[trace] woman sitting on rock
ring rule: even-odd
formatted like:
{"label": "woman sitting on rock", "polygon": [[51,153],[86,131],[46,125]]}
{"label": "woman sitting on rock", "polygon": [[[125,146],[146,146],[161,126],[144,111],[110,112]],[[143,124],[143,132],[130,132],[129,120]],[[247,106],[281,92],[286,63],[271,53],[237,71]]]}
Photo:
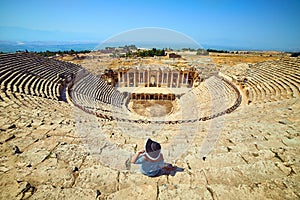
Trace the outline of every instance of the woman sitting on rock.
{"label": "woman sitting on rock", "polygon": [[161,145],[158,143],[150,139],[147,139],[144,149],[137,152],[133,157],[131,162],[135,164],[140,164],[140,170],[142,174],[152,177],[163,175],[170,175],[168,174],[174,175],[176,172],[177,167],[174,167],[170,164],[168,164],[164,163],[164,160],[163,155],[161,152]]}

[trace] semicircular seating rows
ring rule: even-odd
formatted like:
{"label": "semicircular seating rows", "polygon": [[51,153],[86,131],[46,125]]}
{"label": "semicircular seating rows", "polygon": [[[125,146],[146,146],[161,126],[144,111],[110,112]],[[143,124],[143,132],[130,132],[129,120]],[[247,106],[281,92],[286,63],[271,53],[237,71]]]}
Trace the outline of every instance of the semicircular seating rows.
{"label": "semicircular seating rows", "polygon": [[63,87],[66,81],[72,77],[75,74],[82,70],[83,70],[80,66],[65,62],[62,62],[54,59],[50,59],[35,55],[31,53],[17,53],[13,54],[0,54],[0,74],[1,92],[7,92],[18,93],[35,96],[47,98],[57,100],[64,100],[63,93]]}
{"label": "semicircular seating rows", "polygon": [[[24,96],[32,96],[51,99],[61,101],[72,102],[79,107],[88,110],[87,108],[91,108],[94,110],[103,110],[109,112],[121,106],[124,98],[122,94],[107,84],[100,78],[94,76],[79,65],[74,64],[53,59],[46,58],[32,53],[15,53],[13,54],[0,54],[0,77],[1,91],[0,100],[7,99],[20,104],[24,103]],[[72,94],[68,100],[68,91],[69,87]]]}
{"label": "semicircular seating rows", "polygon": [[204,121],[215,118],[224,114],[229,113],[236,109],[241,103],[241,96],[237,88],[230,82],[220,76],[215,75],[210,77],[203,82],[197,87],[194,88],[184,95],[182,96],[181,101],[185,104],[193,106],[185,106],[185,108],[190,110],[184,112],[188,112],[194,116],[194,122],[195,118],[200,121]]}
{"label": "semicircular seating rows", "polygon": [[[180,192],[191,194],[195,193],[194,198],[199,198],[199,190],[204,198],[210,197],[209,192],[212,199],[218,196],[226,199],[238,194],[240,198],[262,199],[266,197],[278,199],[297,199],[299,195],[299,187],[297,180],[299,180],[299,161],[297,155],[299,155],[298,132],[294,125],[284,125],[274,126],[272,116],[259,112],[251,106],[247,106],[242,112],[234,112],[229,117],[230,123],[224,123],[222,135],[218,140],[219,145],[214,145],[214,152],[199,160],[203,141],[206,135],[214,135],[199,129],[190,147],[175,164],[185,166],[190,169],[183,171],[183,176],[190,174],[190,182],[176,190],[170,189],[174,197]],[[26,121],[31,120],[30,109],[23,114],[21,109],[17,109],[19,103],[22,109],[26,104],[34,106],[44,106],[45,110],[34,114],[40,125],[44,123],[39,115],[50,114],[44,118],[51,123],[58,117],[58,122],[54,122],[56,126],[64,116],[64,111],[68,112],[71,106],[62,100],[61,91],[64,87],[53,87],[62,83],[63,77],[58,78],[56,72],[63,73],[68,70],[72,73],[76,73],[69,85],[69,91],[71,100],[80,106],[88,106],[98,109],[97,113],[102,113],[108,116],[113,113],[112,108],[122,112],[124,105],[119,106],[120,100],[109,99],[118,95],[102,94],[102,82],[80,67],[72,64],[26,54],[7,54],[0,56],[0,82],[1,86],[0,101],[4,101],[16,107],[17,112],[7,113],[2,113],[0,117],[4,118],[9,115],[9,125],[15,123],[18,127],[24,116],[24,127],[28,127]],[[59,193],[65,184],[61,179],[49,179],[51,184],[43,180],[45,173],[32,173],[28,175],[23,169],[38,171],[53,170],[54,174],[58,170],[51,165],[57,163],[49,159],[44,162],[45,154],[36,153],[48,150],[53,154],[63,155],[63,163],[69,162],[61,167],[72,168],[76,155],[81,155],[80,159],[84,157],[86,151],[81,151],[76,142],[70,142],[65,138],[60,139],[61,130],[51,131],[44,136],[50,140],[40,139],[41,130],[29,129],[23,135],[24,130],[15,130],[13,142],[3,145],[5,151],[10,144],[18,143],[14,139],[33,146],[25,150],[36,154],[36,158],[41,158],[43,164],[38,164],[31,167],[24,165],[24,159],[19,160],[22,156],[9,157],[18,160],[25,167],[14,170],[8,170],[5,174],[11,173],[12,177],[22,177],[22,173],[39,188],[40,185],[52,188],[59,188]],[[246,86],[256,100],[252,102],[262,102],[264,98],[270,98],[270,101],[288,98],[293,98],[299,94],[299,69],[300,63],[298,58],[284,61],[268,62],[260,63],[251,67],[252,71],[248,72]],[[196,119],[207,119],[229,108],[234,110],[241,98],[233,83],[219,76],[212,76],[187,93],[179,99],[181,105],[185,104],[187,109],[184,113],[195,112]],[[112,182],[105,182],[106,176],[102,180],[108,187],[103,193],[108,193],[118,180],[120,173],[124,173],[121,178],[136,177],[128,172],[116,172],[109,169],[110,174],[116,181]],[[170,193],[169,189],[160,190],[166,186],[163,181],[162,186],[157,183],[151,183],[154,187],[158,186],[161,198],[168,197]],[[290,63],[293,67],[286,67],[275,72],[275,64]],[[166,118],[172,122],[179,122],[180,114]],[[297,118],[297,110],[292,111],[285,107],[286,113],[293,113],[293,117]],[[73,128],[73,123],[63,124],[64,130]],[[5,176],[2,180],[7,180],[5,187],[11,183],[17,185]],[[57,141],[61,141],[61,145],[53,151],[53,147]],[[48,197],[53,190],[41,190]],[[171,125],[166,125],[173,134],[176,129]],[[136,139],[126,142],[131,148]],[[50,66],[53,61],[55,66],[62,66],[60,70]],[[31,71],[38,71],[36,74],[25,72],[28,67]],[[170,185],[179,182],[177,178],[170,181]],[[87,163],[87,171],[95,167],[93,162],[90,167]],[[266,72],[261,72],[259,66],[265,66]],[[183,116],[182,121],[192,120],[187,116]],[[41,68],[48,72],[41,73],[37,68]],[[271,103],[266,110],[274,109]],[[48,114],[55,109],[62,111]],[[258,120],[251,120],[251,116],[256,116]],[[283,112],[274,112],[279,117]],[[135,116],[126,116],[130,119],[135,119]],[[265,89],[260,91],[258,84]],[[69,169],[71,178],[74,173]],[[289,76],[283,78],[283,72]],[[118,117],[127,117],[121,113]],[[57,133],[59,133],[58,137],[51,137]],[[96,170],[103,169],[102,164]],[[86,192],[91,191],[87,186]],[[268,76],[273,73],[275,77]],[[108,110],[103,113],[101,109]],[[33,133],[39,136],[35,138]],[[125,149],[123,145],[118,146]],[[46,79],[41,83],[41,79]],[[105,89],[109,90],[105,84]],[[19,114],[15,116],[11,113]],[[51,141],[54,145],[49,145]],[[65,155],[60,153],[65,151]],[[179,173],[179,178],[183,177]],[[266,77],[262,78],[263,73]],[[85,168],[80,169],[84,172]],[[282,109],[279,105],[278,109]]]}
{"label": "semicircular seating rows", "polygon": [[[139,116],[129,112],[124,105],[124,95],[105,83],[102,79],[91,74],[78,65],[38,56],[32,53],[17,53],[13,54],[0,54],[0,67],[1,99],[6,98],[18,100],[19,94],[41,97],[56,100],[62,100],[67,101],[67,95],[72,103],[88,112],[95,114],[100,117],[132,122],[155,123],[162,123],[160,119],[150,121],[143,119]],[[275,61],[269,61],[258,63],[251,65],[246,74],[247,81],[243,83],[245,93],[249,103],[257,103],[280,100],[288,98],[299,97],[300,91],[300,58],[289,58]],[[190,105],[190,113],[196,113],[189,118],[181,113],[174,113],[164,119],[165,123],[178,123],[208,120],[224,114],[229,113],[238,107],[241,102],[241,97],[238,90],[233,83],[220,76],[212,76],[204,81],[201,85],[191,90],[181,97],[180,101]],[[65,91],[69,88],[69,92]]]}
{"label": "semicircular seating rows", "polygon": [[104,81],[100,78],[93,75],[85,71],[80,72],[82,73],[78,73],[69,88],[68,94],[73,104],[87,112],[92,113],[100,117],[111,119],[111,116],[123,112],[122,106],[124,101],[124,95],[109,85]]}
{"label": "semicircular seating rows", "polygon": [[300,91],[300,58],[290,58],[274,61],[269,61],[257,63],[253,65],[250,65],[250,69],[247,71],[246,75],[247,81],[243,84],[246,95],[248,99],[248,103],[258,103],[267,102],[290,98],[299,97]]}
{"label": "semicircular seating rows", "polygon": [[233,111],[241,104],[241,97],[239,91],[233,84],[222,77],[218,76],[213,76],[204,81],[201,85],[191,90],[181,97],[181,102],[188,102],[196,104],[188,108],[192,111],[196,110],[198,114],[193,117],[187,117],[188,115],[182,115],[182,112],[175,113],[162,119],[149,120],[130,112],[126,107],[124,102],[125,100],[124,95],[108,84],[100,78],[93,75],[78,65],[53,59],[46,58],[30,53],[17,53],[13,54],[0,54],[0,69],[1,97],[11,99],[12,97],[16,101],[23,102],[19,98],[25,95],[34,96],[56,100],[69,102],[82,109],[97,116],[111,120],[113,119],[123,121],[143,123],[183,123],[199,121],[205,121]]}
{"label": "semicircular seating rows", "polygon": [[[189,108],[184,110],[184,112],[188,112],[186,115],[182,113],[183,109],[179,109],[179,112],[169,115],[163,118],[154,118],[150,120],[129,111],[124,104],[125,104],[124,96],[116,90],[108,85],[100,78],[94,76],[94,75],[83,72],[84,73],[80,73],[70,88],[68,94],[73,104],[88,112],[100,117],[107,119],[137,123],[156,123],[160,124],[185,123],[200,121],[206,121],[231,112],[239,106],[241,102],[241,96],[237,88],[230,82],[219,76],[213,76],[208,79],[201,85],[193,89],[189,92],[181,97],[181,102],[184,102],[189,105],[196,104],[193,106],[189,106]],[[195,110],[200,114],[194,115],[189,115]]]}

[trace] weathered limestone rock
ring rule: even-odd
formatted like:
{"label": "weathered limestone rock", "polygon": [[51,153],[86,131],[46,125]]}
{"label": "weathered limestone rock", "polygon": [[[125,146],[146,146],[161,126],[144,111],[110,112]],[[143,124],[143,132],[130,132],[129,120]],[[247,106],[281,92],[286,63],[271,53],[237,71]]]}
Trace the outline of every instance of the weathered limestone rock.
{"label": "weathered limestone rock", "polygon": [[181,183],[183,184],[169,185],[163,185],[159,187],[159,198],[157,199],[206,199],[210,200],[214,199],[212,196],[212,195],[207,189],[205,185],[191,186],[189,184],[185,184]]}
{"label": "weathered limestone rock", "polygon": [[0,184],[0,199],[15,199],[18,194],[19,186],[18,182],[15,179],[14,181],[14,177],[12,173],[5,172],[0,174],[1,179]]}
{"label": "weathered limestone rock", "polygon": [[153,185],[144,184],[140,185],[132,185],[129,187],[118,190],[118,191],[107,196],[107,199],[143,199],[156,200],[158,195],[157,193],[157,189],[156,185]]}
{"label": "weathered limestone rock", "polygon": [[36,188],[36,192],[29,198],[34,200],[47,199],[51,200],[64,199],[74,199],[72,200],[95,199],[96,197],[96,191],[89,189],[84,189],[77,187],[70,188],[66,188],[54,187],[50,185],[41,185]]}
{"label": "weathered limestone rock", "polygon": [[[300,199],[300,133],[300,104],[298,91],[299,83],[293,79],[294,86],[281,93],[277,89],[289,86],[288,80],[283,84],[277,84],[272,93],[263,83],[253,91],[256,84],[247,87],[251,93],[247,95],[238,80],[254,72],[247,63],[233,67],[228,65],[221,71],[232,78],[233,84],[240,84],[243,102],[237,109],[214,120],[201,121],[182,124],[144,124],[101,119],[65,102],[23,94],[6,91],[0,94],[0,199],[95,199],[285,199]],[[151,178],[140,174],[138,165],[131,164],[130,160],[136,151],[144,147],[144,141],[148,136],[161,143],[166,161],[185,170],[174,175]],[[204,106],[198,108],[198,101],[183,102],[185,109],[175,115],[187,120],[192,115],[201,115],[207,111]],[[101,106],[109,112],[110,107]],[[227,101],[219,98],[220,102],[226,103]],[[250,99],[254,95],[257,91],[257,97]],[[300,73],[294,73],[295,77]]]}
{"label": "weathered limestone rock", "polygon": [[47,150],[43,149],[34,149],[36,148],[25,151],[18,157],[18,161],[24,163],[28,164],[27,165],[31,164],[31,165],[35,166],[42,162],[50,156],[51,152]]}
{"label": "weathered limestone rock", "polygon": [[16,199],[27,199],[31,197],[34,192],[35,192],[36,188],[29,183],[27,182],[20,182],[19,185],[17,192]]}
{"label": "weathered limestone rock", "polygon": [[99,189],[103,194],[108,194],[116,192],[118,189],[118,184],[119,186],[118,180],[119,172],[116,171],[96,164],[90,167],[87,167],[79,171],[78,177],[75,184],[76,187],[85,188],[87,188],[95,190]]}

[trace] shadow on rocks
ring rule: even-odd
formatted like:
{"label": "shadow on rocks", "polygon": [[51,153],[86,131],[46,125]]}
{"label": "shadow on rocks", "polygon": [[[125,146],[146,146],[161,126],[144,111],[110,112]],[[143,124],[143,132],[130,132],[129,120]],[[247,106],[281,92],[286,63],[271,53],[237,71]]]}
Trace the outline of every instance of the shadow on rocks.
{"label": "shadow on rocks", "polygon": [[184,169],[177,166],[173,166],[172,164],[166,163],[165,162],[165,166],[161,168],[163,169],[155,176],[153,177],[158,177],[164,175],[168,175],[166,176],[172,175],[170,176],[175,176],[177,172],[183,172],[184,170]]}

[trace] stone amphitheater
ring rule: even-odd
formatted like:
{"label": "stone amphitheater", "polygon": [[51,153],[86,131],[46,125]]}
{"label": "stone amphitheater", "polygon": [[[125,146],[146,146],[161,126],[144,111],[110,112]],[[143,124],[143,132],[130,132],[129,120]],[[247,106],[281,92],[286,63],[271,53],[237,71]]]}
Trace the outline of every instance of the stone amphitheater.
{"label": "stone amphitheater", "polygon": [[[287,57],[276,60],[225,67],[208,77],[196,87],[190,89],[178,99],[173,112],[163,116],[151,117],[142,116],[129,110],[126,106],[129,97],[79,65],[39,56],[32,53],[0,54],[0,81],[1,85],[0,102],[0,130],[1,158],[0,173],[0,199],[7,199],[230,199],[300,199],[300,135],[300,105],[299,101],[300,85],[300,59]],[[131,165],[129,161],[136,151],[142,148],[146,137],[151,137],[161,143],[166,161],[184,169],[173,176],[147,177],[139,173],[138,166]]]}

